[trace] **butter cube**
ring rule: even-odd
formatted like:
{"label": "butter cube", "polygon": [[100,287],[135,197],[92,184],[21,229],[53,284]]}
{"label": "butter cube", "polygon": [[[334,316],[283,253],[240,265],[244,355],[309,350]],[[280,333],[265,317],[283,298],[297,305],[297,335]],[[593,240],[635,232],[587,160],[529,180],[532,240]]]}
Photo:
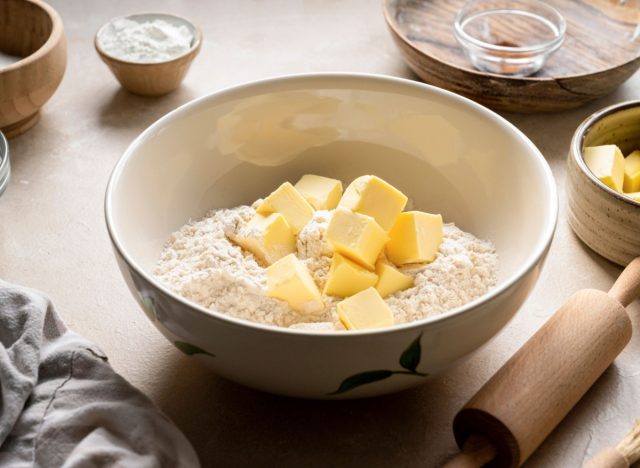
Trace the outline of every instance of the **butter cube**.
{"label": "butter cube", "polygon": [[263,262],[269,265],[287,255],[296,251],[296,240],[290,227],[282,214],[278,213],[274,213],[267,215],[256,213],[243,229],[242,228],[234,240],[241,246],[252,253]]}
{"label": "butter cube", "polygon": [[378,280],[375,286],[381,297],[385,298],[394,293],[408,288],[414,286],[414,279],[411,277],[401,272],[391,265],[382,261],[378,261],[376,265],[376,273],[378,276]]}
{"label": "butter cube", "polygon": [[286,182],[268,196],[258,207],[256,211],[261,214],[269,214],[274,212],[281,213],[288,223],[295,235],[299,233],[312,217],[314,213],[314,209],[294,187],[291,183]]}
{"label": "butter cube", "polygon": [[294,254],[289,254],[272,264],[266,269],[267,277],[267,295],[276,298],[286,301],[295,310],[301,312],[313,312],[321,310],[324,306],[320,292],[317,287],[306,267]]}
{"label": "butter cube", "polygon": [[375,262],[388,239],[387,234],[372,217],[345,209],[338,209],[334,211],[326,231],[326,238],[336,252],[340,253],[373,271]]}
{"label": "butter cube", "polygon": [[315,210],[331,210],[335,209],[342,195],[343,188],[341,181],[335,179],[314,175],[306,174],[294,185],[298,191]]}
{"label": "butter cube", "polygon": [[632,193],[640,191],[640,150],[634,151],[625,158],[624,165],[624,177],[623,188],[624,192]]}
{"label": "butter cube", "polygon": [[386,253],[389,260],[396,265],[402,265],[412,263],[430,262],[434,260],[443,238],[443,224],[441,214],[431,214],[418,211],[411,211],[400,214],[389,234],[389,241],[386,247]]}
{"label": "butter cube", "polygon": [[406,204],[408,199],[405,195],[383,180],[375,176],[370,175],[366,175],[357,178],[347,187],[342,198],[339,203],[339,206],[373,217],[377,222],[385,231],[389,231],[393,225],[397,217],[402,211]]}
{"label": "butter cube", "polygon": [[324,290],[324,294],[329,295],[343,297],[351,296],[363,290],[375,285],[378,279],[377,274],[370,271],[338,253],[335,253],[333,257]]}
{"label": "butter cube", "polygon": [[597,178],[606,185],[616,191],[623,192],[623,184],[625,168],[625,163],[623,155],[616,145],[601,145],[603,146],[586,147],[583,152],[584,160],[587,166],[595,176]]}
{"label": "butter cube", "polygon": [[628,197],[634,200],[635,201],[640,202],[640,191],[637,192],[627,193],[624,194]]}
{"label": "butter cube", "polygon": [[392,311],[382,298],[375,288],[370,287],[338,303],[337,307],[337,311],[339,319],[348,330],[352,330],[378,328],[390,326],[394,324],[394,320]]}

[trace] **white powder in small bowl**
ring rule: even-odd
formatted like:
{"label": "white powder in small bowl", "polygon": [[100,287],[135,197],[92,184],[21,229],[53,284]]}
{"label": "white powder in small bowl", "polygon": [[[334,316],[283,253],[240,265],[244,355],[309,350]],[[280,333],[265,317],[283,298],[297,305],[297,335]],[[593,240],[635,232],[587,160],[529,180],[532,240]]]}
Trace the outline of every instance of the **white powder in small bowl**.
{"label": "white powder in small bowl", "polygon": [[113,57],[125,61],[141,63],[158,63],[176,58],[186,53],[191,47],[194,37],[191,31],[184,25],[176,26],[162,19],[154,19],[150,21],[138,21],[128,18],[115,18],[100,33],[98,39],[100,46],[104,52]]}
{"label": "white powder in small bowl", "polygon": [[[266,269],[259,264],[251,254],[242,250],[232,240],[255,213],[254,207],[245,206],[211,211],[201,220],[187,224],[171,236],[157,264],[156,276],[175,292],[207,308],[235,317],[265,324],[309,330],[345,330],[337,317],[336,306],[341,298],[324,296],[325,309],[311,313],[294,312],[286,302],[266,296]],[[415,278],[415,286],[391,295],[385,300],[392,310],[396,324],[418,320],[459,307],[483,295],[496,284],[497,256],[493,245],[461,230],[451,223],[443,227],[443,241],[435,260],[431,263],[402,268],[403,272]],[[324,287],[331,262],[333,251],[325,236],[332,211],[316,211],[315,215],[297,236],[297,255],[305,264],[320,290]]]}

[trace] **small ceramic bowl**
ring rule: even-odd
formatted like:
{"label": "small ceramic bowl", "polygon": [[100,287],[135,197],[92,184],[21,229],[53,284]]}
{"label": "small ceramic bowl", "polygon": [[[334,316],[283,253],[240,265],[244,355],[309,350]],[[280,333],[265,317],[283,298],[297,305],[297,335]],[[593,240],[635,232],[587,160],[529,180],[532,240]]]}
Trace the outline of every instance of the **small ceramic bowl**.
{"label": "small ceramic bowl", "polygon": [[[159,331],[179,349],[198,358],[217,373],[245,385],[276,393],[307,398],[351,398],[378,395],[414,386],[467,357],[497,333],[514,315],[536,282],[556,225],[557,209],[556,185],[544,157],[525,135],[501,117],[470,100],[432,86],[396,78],[353,74],[311,74],[271,79],[234,87],[190,102],[155,122],[131,144],[112,172],[105,199],[106,222],[121,272],[136,299]],[[445,220],[494,243],[499,256],[498,283],[490,292],[464,306],[430,318],[375,330],[321,332],[268,326],[228,316],[221,310],[209,310],[178,295],[154,277],[154,268],[167,238],[189,220],[201,218],[209,209],[249,204],[285,181],[294,181],[307,172],[337,178],[347,184],[362,174],[377,174],[409,196],[415,209],[441,213]],[[401,358],[406,352],[416,357],[409,373]]]}
{"label": "small ceramic bowl", "polygon": [[[186,75],[194,58],[198,55],[202,42],[202,34],[199,28],[187,19],[174,15],[159,13],[141,13],[118,18],[114,18],[100,28],[95,36],[94,45],[100,57],[113,73],[124,89],[135,94],[147,96],[158,96],[166,94],[178,88]],[[190,47],[185,53],[167,60],[155,62],[139,62],[126,60],[109,54],[102,45],[102,39],[113,26],[113,21],[123,18],[138,22],[148,22],[156,19],[164,21],[174,26],[185,26],[190,32],[193,38]]]}
{"label": "small ceramic bowl", "polygon": [[28,130],[37,123],[40,109],[51,97],[62,80],[66,66],[66,41],[62,22],[57,12],[49,5],[39,0],[11,0],[2,2],[0,16],[0,51],[5,55],[16,57],[16,62],[0,65],[0,128],[7,138],[16,136]]}
{"label": "small ceramic bowl", "polygon": [[8,184],[10,176],[10,163],[8,142],[2,132],[0,132],[0,195],[2,195],[6,188]]}
{"label": "small ceramic bowl", "polygon": [[611,189],[597,179],[585,164],[582,153],[584,147],[611,144],[617,144],[625,156],[633,150],[640,149],[640,100],[613,105],[599,111],[587,118],[578,128],[573,137],[568,157],[568,185],[567,189],[569,224],[580,239],[589,247],[604,257],[622,266],[626,266],[631,260],[640,255],[640,203]]}

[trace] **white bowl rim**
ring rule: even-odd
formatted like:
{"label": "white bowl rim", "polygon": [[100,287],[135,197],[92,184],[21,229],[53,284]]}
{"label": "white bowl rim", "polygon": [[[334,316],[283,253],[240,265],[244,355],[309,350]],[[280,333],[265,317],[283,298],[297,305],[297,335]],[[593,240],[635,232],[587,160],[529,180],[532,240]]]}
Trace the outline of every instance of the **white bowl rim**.
{"label": "white bowl rim", "polygon": [[[106,188],[104,205],[105,219],[109,236],[115,249],[130,268],[164,294],[194,311],[233,325],[253,329],[257,331],[311,337],[319,337],[346,338],[356,336],[380,335],[422,328],[427,325],[445,322],[488,302],[510,288],[531,271],[544,256],[550,245],[556,228],[559,205],[555,180],[546,160],[540,151],[523,132],[498,114],[467,98],[434,86],[402,78],[368,73],[334,72],[315,72],[311,73],[292,74],[256,80],[224,88],[190,101],[169,112],[145,129],[141,134],[137,136],[117,162],[111,174]],[[126,161],[149,134],[179,114],[217,96],[272,84],[284,83],[290,81],[302,83],[319,79],[343,80],[341,81],[361,80],[406,86],[443,96],[471,107],[480,112],[493,121],[510,129],[530,148],[541,166],[545,176],[546,189],[549,193],[548,216],[543,227],[541,238],[520,269],[506,280],[475,300],[440,314],[414,321],[376,329],[344,331],[322,331],[288,328],[264,324],[234,317],[208,309],[175,293],[143,269],[126,251],[113,226],[113,209],[112,202],[114,187],[121,174]]]}
{"label": "white bowl rim", "polygon": [[609,187],[599,180],[587,166],[584,157],[582,149],[585,137],[597,123],[606,118],[619,112],[635,108],[640,109],[640,100],[631,100],[611,105],[595,112],[585,119],[576,130],[572,139],[571,146],[571,151],[579,168],[588,179],[599,188],[620,201],[635,206],[640,206],[639,202],[624,194],[616,191]]}

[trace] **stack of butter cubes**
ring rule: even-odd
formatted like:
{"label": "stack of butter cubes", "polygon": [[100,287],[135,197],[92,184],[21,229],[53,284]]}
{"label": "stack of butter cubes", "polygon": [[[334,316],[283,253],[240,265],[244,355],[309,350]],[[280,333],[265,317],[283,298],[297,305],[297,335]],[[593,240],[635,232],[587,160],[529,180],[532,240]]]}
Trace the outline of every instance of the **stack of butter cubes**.
{"label": "stack of butter cubes", "polygon": [[586,165],[597,178],[606,185],[614,190],[627,196],[636,201],[640,202],[640,150],[636,150],[632,152],[625,158],[620,149],[615,145],[603,145],[599,146],[587,147],[583,150],[583,154]]}
{"label": "stack of butter cubes", "polygon": [[[442,216],[416,211],[402,212],[408,200],[404,194],[380,178],[370,175],[356,178],[342,194],[342,183],[338,180],[315,175],[304,175],[295,186],[286,181],[257,207],[256,214],[235,241],[267,265],[267,295],[286,301],[294,311],[310,313],[324,309],[323,295],[346,298],[337,305],[339,319],[347,329],[363,329],[389,326],[393,324],[393,313],[383,299],[393,293],[413,286],[413,279],[400,271],[397,267],[434,261],[442,240]],[[296,256],[296,236],[312,218],[315,210],[334,210],[325,235],[335,252],[322,294],[304,264]]]}

